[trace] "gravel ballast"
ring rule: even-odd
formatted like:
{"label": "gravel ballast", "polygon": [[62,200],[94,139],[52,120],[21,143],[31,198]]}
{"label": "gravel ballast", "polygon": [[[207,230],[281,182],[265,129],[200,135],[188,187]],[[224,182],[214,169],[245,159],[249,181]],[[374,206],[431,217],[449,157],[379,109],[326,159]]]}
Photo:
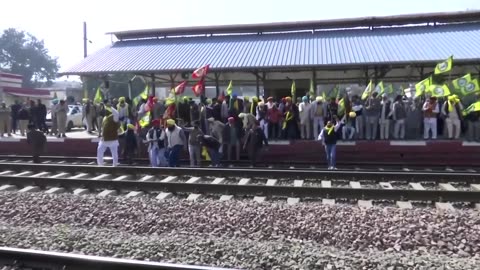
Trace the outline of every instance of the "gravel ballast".
{"label": "gravel ballast", "polygon": [[23,194],[5,192],[0,194],[0,245],[18,247],[81,253],[85,254],[211,265],[249,269],[439,269],[477,269],[480,264],[480,216],[475,210],[464,210],[451,213],[437,211],[433,209],[417,209],[403,210],[395,208],[377,207],[367,210],[345,205],[328,206],[313,202],[294,205],[276,202],[258,204],[249,200],[235,200],[227,202],[208,200],[193,202],[176,199],[160,202],[152,198],[133,199],[120,197],[98,198],[93,196],[49,195],[38,193]]}

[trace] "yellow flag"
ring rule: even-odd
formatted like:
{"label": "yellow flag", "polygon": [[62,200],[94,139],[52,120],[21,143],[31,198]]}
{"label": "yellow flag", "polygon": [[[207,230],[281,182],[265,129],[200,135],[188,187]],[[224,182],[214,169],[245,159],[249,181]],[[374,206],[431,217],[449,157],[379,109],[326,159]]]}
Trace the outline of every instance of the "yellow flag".
{"label": "yellow flag", "polygon": [[296,85],[295,80],[292,80],[291,91],[292,98],[292,102],[295,103],[296,101]]}
{"label": "yellow flag", "polygon": [[378,92],[378,94],[380,97],[383,93],[384,95],[385,90],[384,86],[383,81],[380,81],[375,88],[376,92]]}
{"label": "yellow flag", "polygon": [[452,83],[455,89],[461,89],[466,87],[468,82],[472,81],[471,80],[471,73],[467,74],[462,77],[456,79],[452,81]]}
{"label": "yellow flag", "polygon": [[139,121],[139,125],[143,128],[147,127],[150,123],[150,111],[148,111]]}
{"label": "yellow flag", "polygon": [[315,93],[316,93],[313,79],[310,79],[310,83],[309,96],[311,97],[315,97]]}
{"label": "yellow flag", "polygon": [[467,83],[465,87],[461,89],[463,95],[467,95],[472,93],[479,92],[480,90],[479,79],[477,78],[478,79],[474,79],[468,82]]}
{"label": "yellow flag", "polygon": [[103,94],[102,94],[100,86],[97,89],[94,99],[94,103],[98,103],[96,104],[103,102]]}
{"label": "yellow flag", "polygon": [[369,84],[368,84],[363,93],[361,97],[362,100],[364,100],[368,98],[371,94],[374,88],[373,82],[374,81],[370,80]]}
{"label": "yellow flag", "polygon": [[338,105],[338,115],[340,116],[344,114],[345,112],[345,105],[344,98],[343,98],[339,100]]}
{"label": "yellow flag", "polygon": [[435,68],[435,72],[434,72],[437,76],[437,74],[441,74],[446,73],[451,71],[453,64],[453,56],[450,56],[448,59],[442,62],[437,64]]}
{"label": "yellow flag", "polygon": [[445,85],[430,85],[428,88],[428,92],[431,92],[432,96],[437,97],[442,97],[449,96],[451,93],[447,85],[443,84]]}
{"label": "yellow flag", "polygon": [[464,116],[468,114],[473,112],[480,111],[480,101],[476,101],[478,102],[473,103],[468,107],[465,109],[464,108],[463,114]]}
{"label": "yellow flag", "polygon": [[231,96],[233,92],[233,87],[231,79],[229,83],[229,84],[226,90],[226,94],[230,96]]}
{"label": "yellow flag", "polygon": [[201,155],[206,159],[204,160],[210,161],[211,159],[208,152],[206,147],[202,147],[202,151]]}
{"label": "yellow flag", "polygon": [[415,97],[418,97],[425,93],[428,89],[431,84],[431,79],[432,78],[428,77],[415,85]]}

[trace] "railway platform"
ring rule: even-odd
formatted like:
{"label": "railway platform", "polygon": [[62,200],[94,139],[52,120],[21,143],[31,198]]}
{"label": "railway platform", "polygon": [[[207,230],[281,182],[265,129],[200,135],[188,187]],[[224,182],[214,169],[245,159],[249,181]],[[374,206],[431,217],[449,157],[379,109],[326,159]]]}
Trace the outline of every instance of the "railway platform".
{"label": "railway platform", "polygon": [[[405,165],[414,164],[444,166],[471,166],[480,165],[480,143],[461,141],[444,140],[426,141],[422,140],[412,141],[378,141],[357,141],[339,142],[337,150],[338,164],[345,162],[351,164],[356,162],[360,164],[365,162],[378,163],[393,163]],[[319,142],[310,140],[299,140],[294,142],[284,141],[271,141],[268,150],[263,152],[260,162],[269,163],[292,161],[314,163],[318,161],[319,165],[324,163],[324,151],[322,146]],[[66,138],[47,137],[46,156],[59,156],[88,157],[95,156],[99,138],[95,135],[91,135],[83,131],[69,132]],[[30,149],[26,142],[26,137],[15,136],[0,138],[0,155],[30,155]],[[145,148],[140,151],[140,157],[147,157]]]}

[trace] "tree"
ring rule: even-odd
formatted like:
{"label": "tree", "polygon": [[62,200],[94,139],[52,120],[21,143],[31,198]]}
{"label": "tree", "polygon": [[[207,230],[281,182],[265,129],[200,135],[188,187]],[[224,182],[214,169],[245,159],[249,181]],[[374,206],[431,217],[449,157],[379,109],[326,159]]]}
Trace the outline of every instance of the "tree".
{"label": "tree", "polygon": [[36,87],[42,85],[42,81],[51,84],[52,80],[56,78],[56,73],[58,72],[59,66],[57,62],[57,58],[52,58],[44,45],[44,41],[38,39],[32,35],[23,31],[17,31],[16,29],[10,28],[11,29],[6,29],[0,37],[0,69],[4,71],[22,75],[23,77],[23,87]]}

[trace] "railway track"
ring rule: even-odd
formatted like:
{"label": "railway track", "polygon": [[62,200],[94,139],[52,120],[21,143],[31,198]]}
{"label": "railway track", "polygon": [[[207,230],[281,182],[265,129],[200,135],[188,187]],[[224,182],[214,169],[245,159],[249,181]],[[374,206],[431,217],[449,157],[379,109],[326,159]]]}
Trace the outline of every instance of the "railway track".
{"label": "railway track", "polygon": [[88,194],[135,197],[140,196],[154,196],[161,200],[174,196],[194,201],[203,197],[216,198],[220,200],[230,200],[234,198],[252,199],[261,202],[267,200],[285,200],[291,204],[301,201],[319,200],[325,203],[332,204],[339,202],[353,202],[366,207],[370,207],[377,203],[397,205],[401,207],[410,208],[418,202],[434,203],[438,207],[453,209],[452,203],[464,203],[480,208],[480,174],[476,173],[428,172],[346,171],[332,171],[260,169],[248,170],[237,168],[160,168],[138,167],[107,167],[72,165],[3,163],[0,166],[0,190],[6,191],[59,193]]}
{"label": "railway track", "polygon": [[[480,171],[473,166],[446,166],[431,164],[423,164],[419,165],[396,163],[377,163],[366,162],[352,164],[346,163],[340,164],[339,169],[343,170],[358,171],[389,171],[408,172],[412,171],[425,172],[451,172],[455,173],[460,172],[475,173]],[[325,170],[325,164],[311,162],[309,163],[303,162],[281,161],[277,161],[273,164],[259,162],[255,168],[284,169]],[[82,165],[96,165],[96,157],[47,156],[46,156],[42,158],[42,164],[59,164]],[[0,163],[32,163],[32,158],[29,156],[5,155],[0,155]],[[240,161],[224,161],[224,167],[245,168],[251,169],[249,162],[245,159]],[[149,159],[135,159],[133,165],[128,165],[120,158],[121,166],[149,166]],[[181,160],[182,166],[188,166],[188,160]],[[111,163],[111,158],[105,157],[106,164]],[[204,161],[206,167],[210,164]]]}

